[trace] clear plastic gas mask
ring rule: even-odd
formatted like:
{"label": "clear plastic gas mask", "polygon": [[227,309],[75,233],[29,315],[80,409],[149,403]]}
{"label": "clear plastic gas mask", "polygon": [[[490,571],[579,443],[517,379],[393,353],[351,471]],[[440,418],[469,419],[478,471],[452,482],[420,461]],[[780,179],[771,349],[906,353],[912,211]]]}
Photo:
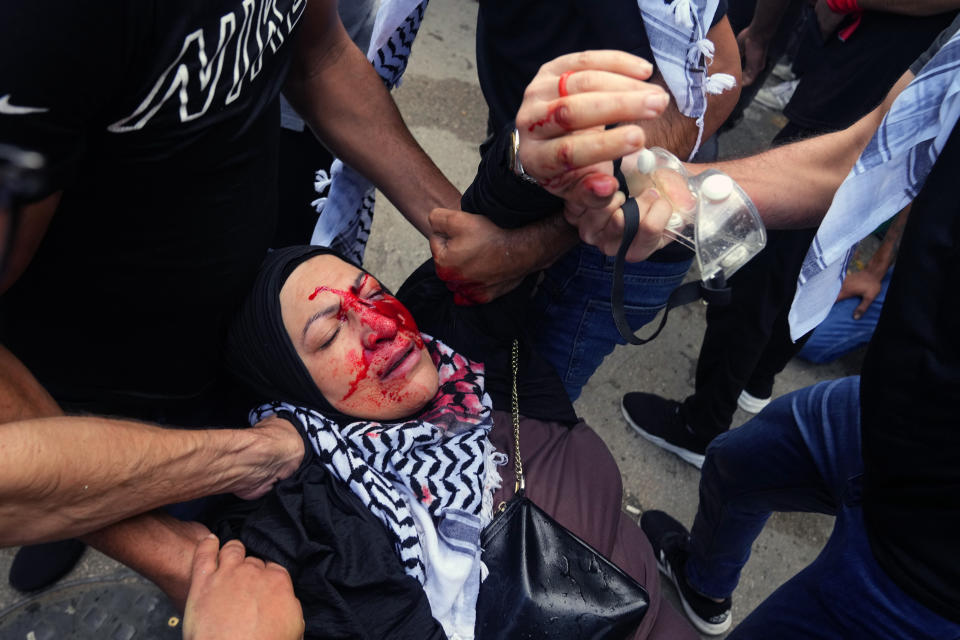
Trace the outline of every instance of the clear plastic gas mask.
{"label": "clear plastic gas mask", "polygon": [[755,207],[747,195],[728,175],[712,169],[691,177],[678,158],[662,148],[654,147],[625,157],[621,168],[631,192],[635,196],[648,188],[653,188],[672,205],[673,211],[664,233],[695,251],[704,285],[722,287],[733,274],[764,248],[766,241],[766,231]]}

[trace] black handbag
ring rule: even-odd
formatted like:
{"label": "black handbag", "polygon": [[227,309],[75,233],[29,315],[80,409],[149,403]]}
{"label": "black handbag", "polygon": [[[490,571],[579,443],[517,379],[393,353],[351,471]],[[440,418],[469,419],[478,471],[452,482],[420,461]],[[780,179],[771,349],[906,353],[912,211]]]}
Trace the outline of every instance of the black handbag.
{"label": "black handbag", "polygon": [[629,637],[636,630],[648,608],[649,598],[644,587],[597,551],[550,517],[525,496],[522,464],[519,447],[519,412],[517,392],[518,343],[514,340],[512,356],[513,379],[512,404],[517,485],[515,495],[480,535],[484,561],[490,573],[480,586],[477,608],[476,637],[480,640],[539,640],[621,639]]}

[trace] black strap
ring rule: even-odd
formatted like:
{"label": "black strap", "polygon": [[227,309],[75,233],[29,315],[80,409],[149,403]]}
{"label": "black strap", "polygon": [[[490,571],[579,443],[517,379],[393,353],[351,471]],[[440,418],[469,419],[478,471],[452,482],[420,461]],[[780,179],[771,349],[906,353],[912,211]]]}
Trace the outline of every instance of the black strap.
{"label": "black strap", "polygon": [[630,344],[641,345],[649,342],[656,338],[664,327],[671,309],[702,299],[711,304],[725,305],[730,303],[730,289],[726,284],[722,275],[717,275],[707,283],[699,281],[685,283],[673,291],[669,297],[659,324],[653,334],[646,338],[639,338],[633,332],[627,320],[624,305],[624,267],[626,254],[637,233],[639,225],[639,210],[635,199],[629,197],[622,207],[624,218],[624,231],[621,243],[615,259],[611,299],[612,313],[615,324],[622,337]]}

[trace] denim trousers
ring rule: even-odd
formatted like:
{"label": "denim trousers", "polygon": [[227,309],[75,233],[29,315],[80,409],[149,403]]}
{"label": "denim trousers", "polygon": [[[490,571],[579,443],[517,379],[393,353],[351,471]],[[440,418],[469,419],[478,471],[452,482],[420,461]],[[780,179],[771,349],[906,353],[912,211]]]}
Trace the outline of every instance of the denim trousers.
{"label": "denim trousers", "polygon": [[[593,247],[582,243],[562,256],[547,272],[532,300],[529,314],[531,333],[539,354],[555,367],[571,400],[575,400],[590,377],[617,344],[625,344],[613,321],[610,301],[614,260]],[[635,331],[655,318],[664,307],[669,296],[682,282],[692,262],[692,253],[690,259],[677,262],[642,262],[626,264],[624,273],[625,309],[629,324]]]}
{"label": "denim trousers", "polygon": [[960,639],[960,625],[935,614],[902,591],[874,560],[865,529],[860,498],[863,467],[860,444],[859,376],[821,383],[779,398],[748,423],[716,438],[708,448],[700,485],[700,503],[692,532],[691,553],[686,566],[688,581],[695,590],[718,599],[732,594],[754,541],[772,511],[818,512],[836,515],[835,527],[823,551],[812,563],[775,591],[727,637],[731,639],[913,639]]}
{"label": "denim trousers", "polygon": [[871,339],[879,318],[893,271],[891,266],[882,280],[880,292],[859,320],[853,319],[853,312],[860,303],[861,298],[857,297],[845,299],[834,304],[827,317],[813,332],[796,357],[818,364],[828,363],[868,343]]}

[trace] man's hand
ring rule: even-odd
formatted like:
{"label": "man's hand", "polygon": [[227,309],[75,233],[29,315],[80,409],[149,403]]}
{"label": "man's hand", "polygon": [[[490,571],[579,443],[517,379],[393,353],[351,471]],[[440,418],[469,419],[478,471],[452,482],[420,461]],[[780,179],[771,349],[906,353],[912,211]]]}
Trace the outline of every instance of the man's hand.
{"label": "man's hand", "polygon": [[259,498],[265,494],[279,481],[292,475],[302,462],[304,453],[304,443],[296,427],[286,420],[275,416],[263,420],[254,427],[253,433],[258,439],[258,444],[266,454],[259,465],[250,469],[250,473],[238,481],[231,491],[239,497],[248,500]]}
{"label": "man's hand", "polygon": [[758,34],[749,26],[741,31],[736,37],[743,66],[741,80],[742,86],[749,86],[758,78],[765,68],[769,42],[765,35]]}
{"label": "man's hand", "polygon": [[[624,217],[621,207],[626,197],[618,191],[613,201],[606,208],[588,209],[574,209],[568,205],[565,209],[564,215],[568,222],[576,227],[582,240],[596,247],[609,256],[616,255],[623,237]],[[673,212],[672,204],[654,189],[650,188],[643,191],[636,199],[640,216],[638,230],[625,256],[626,261],[631,262],[641,261],[670,241],[662,234]]]}
{"label": "man's hand", "polygon": [[432,229],[430,244],[438,276],[446,282],[448,288],[455,293],[454,300],[457,305],[471,305],[487,303],[517,287],[526,275],[538,267],[529,260],[535,252],[531,250],[527,256],[524,251],[511,253],[510,247],[515,245],[509,237],[512,232],[496,226],[486,217],[457,210],[435,209],[430,214],[429,221]]}
{"label": "man's hand", "polygon": [[535,178],[548,191],[584,208],[600,208],[607,205],[617,189],[617,181],[612,176],[612,161],[643,147],[645,140],[643,129],[635,124],[605,130],[604,126],[621,122],[653,119],[661,115],[669,102],[669,95],[661,86],[647,82],[652,72],[652,65],[641,58],[619,51],[588,51],[559,57],[543,65],[527,88],[515,120],[520,135],[519,156],[525,172]]}
{"label": "man's hand", "polygon": [[278,564],[247,556],[243,544],[235,540],[227,542],[218,552],[218,539],[211,534],[197,546],[193,562],[192,579],[184,617],[184,640],[299,640],[304,636],[305,624],[301,606],[294,594],[292,582],[286,570]]}
{"label": "man's hand", "polygon": [[838,296],[837,301],[853,297],[860,297],[861,301],[853,313],[853,318],[858,321],[868,309],[882,289],[882,274],[878,276],[869,269],[850,273],[845,278],[841,290]]}

